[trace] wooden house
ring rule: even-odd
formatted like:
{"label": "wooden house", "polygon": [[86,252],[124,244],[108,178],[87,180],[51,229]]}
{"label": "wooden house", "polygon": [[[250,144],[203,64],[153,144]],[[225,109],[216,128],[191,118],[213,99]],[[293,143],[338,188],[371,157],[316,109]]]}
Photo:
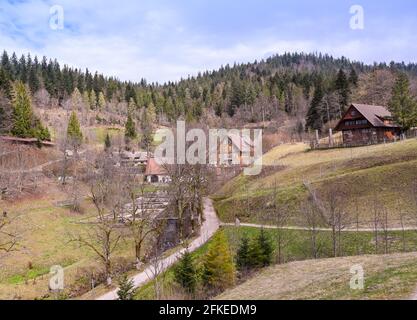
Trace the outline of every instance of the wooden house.
{"label": "wooden house", "polygon": [[360,145],[373,144],[385,142],[394,141],[399,137],[402,131],[401,127],[395,123],[392,114],[386,107],[360,104],[352,104],[334,129],[342,133],[344,145]]}

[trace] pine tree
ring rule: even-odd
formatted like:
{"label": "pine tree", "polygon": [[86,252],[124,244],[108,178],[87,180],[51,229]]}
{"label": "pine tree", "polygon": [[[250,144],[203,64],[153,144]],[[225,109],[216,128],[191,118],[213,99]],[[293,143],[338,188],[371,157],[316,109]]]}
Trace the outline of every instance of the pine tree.
{"label": "pine tree", "polygon": [[120,300],[133,300],[134,296],[136,292],[133,281],[130,279],[125,275],[120,279],[119,284],[119,288],[117,292],[118,298]]}
{"label": "pine tree", "polygon": [[395,120],[405,131],[413,127],[417,126],[417,101],[411,96],[410,89],[410,83],[407,75],[403,73],[400,73],[397,78],[394,86],[392,92],[392,97],[389,103],[389,108],[392,113]]}
{"label": "pine tree", "polygon": [[33,136],[39,140],[40,141],[49,141],[51,140],[51,136],[49,130],[45,127],[44,127],[39,119],[35,118],[34,119],[33,124],[34,122],[33,129]]}
{"label": "pine tree", "polygon": [[98,102],[98,106],[100,110],[103,110],[104,109],[106,105],[106,101],[103,93],[101,92],[99,93]]}
{"label": "pine tree", "polygon": [[194,294],[196,289],[197,283],[197,272],[196,268],[194,264],[193,258],[191,252],[185,251],[178,263],[174,269],[174,279],[186,292],[190,294]]}
{"label": "pine tree", "polygon": [[14,85],[12,94],[13,116],[13,125],[11,133],[15,136],[23,138],[36,138],[39,140],[50,140],[51,138],[49,131],[46,127],[44,127],[39,119],[35,117],[32,110],[30,92],[26,87],[21,81],[17,81]]}
{"label": "pine tree", "polygon": [[251,242],[249,252],[250,265],[254,267],[264,267],[270,265],[272,258],[273,248],[271,242],[264,229],[261,229],[257,237]]}
{"label": "pine tree", "polygon": [[29,73],[29,86],[32,93],[33,94],[34,94],[39,90],[41,86],[40,81],[38,77],[36,69],[33,67],[31,67]]}
{"label": "pine tree", "polygon": [[125,127],[125,137],[129,139],[135,139],[137,136],[135,124],[133,120],[130,112],[129,111],[127,121]]}
{"label": "pine tree", "polygon": [[106,151],[110,150],[111,146],[111,141],[109,133],[107,133],[105,139],[105,149]]}
{"label": "pine tree", "polygon": [[242,271],[246,271],[250,266],[250,254],[249,239],[245,234],[241,240],[238,250],[237,249],[236,263],[238,270]]}
{"label": "pine tree", "polygon": [[79,90],[77,89],[79,88],[75,88],[72,94],[71,99],[72,105],[72,109],[73,111],[82,109],[83,99]]}
{"label": "pine tree", "polygon": [[320,106],[324,96],[324,94],[321,81],[319,81],[316,85],[316,90],[315,88],[314,96],[312,100],[311,105],[308,111],[306,119],[306,128],[309,128],[315,130],[321,130],[323,124],[322,117],[322,111]]}
{"label": "pine tree", "polygon": [[234,285],[235,281],[235,269],[226,237],[223,231],[220,231],[214,238],[209,246],[209,248],[204,258],[203,271],[203,276],[202,276],[204,285],[209,289],[216,291],[226,289]]}
{"label": "pine tree", "polygon": [[95,110],[97,105],[97,98],[96,94],[94,90],[91,90],[89,96],[89,102],[90,108],[91,110]]}
{"label": "pine tree", "polygon": [[156,114],[155,105],[151,102],[146,109],[146,121],[150,124],[154,124],[156,120]]}
{"label": "pine tree", "polygon": [[33,137],[34,133],[32,129],[33,114],[32,109],[30,96],[28,91],[22,81],[17,81],[14,85],[12,93],[13,117],[13,123],[12,134],[17,137],[26,138]]}
{"label": "pine tree", "polygon": [[7,73],[4,69],[0,68],[0,90],[2,90],[7,98],[9,99],[13,98],[11,96],[12,89],[9,75]]}
{"label": "pine tree", "polygon": [[90,108],[90,100],[89,93],[86,89],[83,93],[82,98],[84,105],[87,106],[87,109]]}
{"label": "pine tree", "polygon": [[357,87],[358,85],[359,80],[358,76],[354,67],[352,67],[350,73],[349,78],[349,82],[352,86]]}
{"label": "pine tree", "polygon": [[343,113],[345,111],[347,106],[349,102],[350,96],[351,91],[350,90],[349,82],[345,73],[342,68],[341,70],[340,68],[335,84],[335,88],[339,95],[339,102]]}
{"label": "pine tree", "polygon": [[67,131],[67,137],[70,141],[70,143],[76,147],[80,145],[81,145],[83,137],[78,119],[76,114],[75,111],[72,111],[68,124]]}

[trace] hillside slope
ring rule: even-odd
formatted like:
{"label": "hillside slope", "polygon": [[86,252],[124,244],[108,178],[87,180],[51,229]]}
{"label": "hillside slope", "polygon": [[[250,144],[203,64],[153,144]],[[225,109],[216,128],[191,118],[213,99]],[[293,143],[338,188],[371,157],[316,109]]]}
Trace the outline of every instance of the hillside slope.
{"label": "hillside slope", "polygon": [[[264,270],[241,285],[220,295],[216,299],[233,300],[287,300],[300,299],[304,300],[315,299],[334,299],[338,300],[363,299],[369,300],[392,299],[409,299],[413,294],[417,285],[417,253],[399,254],[380,256],[366,256],[304,261],[275,266]],[[363,266],[365,273],[364,290],[351,290],[349,285],[351,277],[350,268],[358,264]]]}
{"label": "hillside slope", "polygon": [[216,195],[216,207],[222,220],[226,222],[234,222],[235,215],[245,222],[265,222],[265,213],[275,200],[280,208],[290,212],[290,225],[303,225],[300,206],[307,200],[309,193],[303,183],[308,182],[325,203],[325,196],[336,189],[339,202],[338,206],[349,214],[349,221],[356,220],[356,212],[362,225],[367,226],[372,224],[375,203],[382,208],[377,209],[386,212],[391,226],[399,226],[401,214],[409,220],[415,217],[417,204],[416,188],[415,183],[417,179],[417,139],[413,139],[393,144],[371,146],[356,148],[310,151],[306,145],[300,144],[279,146],[264,156],[264,169],[261,175],[253,177],[238,176],[223,187]]}

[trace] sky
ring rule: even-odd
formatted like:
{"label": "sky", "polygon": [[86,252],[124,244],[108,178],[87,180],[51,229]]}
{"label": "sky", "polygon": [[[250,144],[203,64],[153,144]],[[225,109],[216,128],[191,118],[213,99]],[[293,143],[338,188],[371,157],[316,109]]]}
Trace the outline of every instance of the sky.
{"label": "sky", "polygon": [[[206,70],[213,70],[227,64],[251,62],[286,52],[317,52],[328,53],[338,57],[343,56],[366,63],[398,61],[417,62],[417,0],[389,0],[385,1],[369,0],[202,0],[52,0],[0,0],[0,50],[15,51],[18,55],[30,53],[36,55],[56,59],[62,64],[98,72],[124,80],[138,81],[143,78],[150,82],[176,81]],[[356,9],[351,11],[354,5],[360,6],[361,10]]]}

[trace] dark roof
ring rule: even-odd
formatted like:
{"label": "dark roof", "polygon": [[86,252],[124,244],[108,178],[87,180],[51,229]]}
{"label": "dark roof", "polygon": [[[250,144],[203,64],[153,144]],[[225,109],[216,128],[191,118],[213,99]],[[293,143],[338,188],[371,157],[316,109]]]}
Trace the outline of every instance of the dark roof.
{"label": "dark roof", "polygon": [[387,127],[398,128],[399,126],[395,124],[388,125],[384,123],[384,119],[392,119],[392,115],[390,111],[386,107],[382,106],[370,105],[353,103],[346,113],[339,122],[336,127],[336,131],[340,125],[351,108],[353,107],[368,120],[371,125],[375,127]]}
{"label": "dark roof", "polygon": [[388,125],[384,124],[383,118],[384,119],[389,118],[393,118],[391,113],[386,107],[382,106],[377,106],[361,104],[352,104],[373,126],[378,127],[384,127]]}

